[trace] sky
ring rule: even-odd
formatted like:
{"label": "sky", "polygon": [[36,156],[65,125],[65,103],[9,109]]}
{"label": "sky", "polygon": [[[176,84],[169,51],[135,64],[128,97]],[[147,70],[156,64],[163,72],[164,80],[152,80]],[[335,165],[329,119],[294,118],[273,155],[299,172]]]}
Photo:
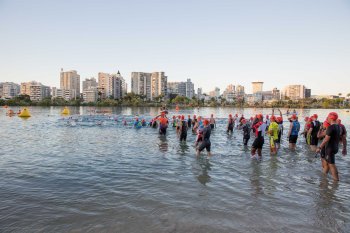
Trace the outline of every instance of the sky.
{"label": "sky", "polygon": [[202,87],[204,91],[211,91],[217,86],[223,91],[228,84],[244,85],[247,93],[251,92],[251,81],[264,81],[264,90],[270,90],[275,87],[282,89],[287,84],[303,84],[312,89],[312,94],[327,94],[350,93],[350,1],[346,0],[174,0],[130,0],[126,1],[88,0],[59,0],[55,1],[37,0],[0,0],[0,81],[11,81],[17,83],[34,80],[39,81],[46,85],[59,87],[59,79],[60,69],[69,70],[77,70],[81,77],[81,81],[86,78],[97,77],[97,72],[115,73],[119,70],[130,86],[130,76],[133,71],[151,72],[164,71],[168,77],[168,81],[185,81],[188,77],[194,82],[195,88]]}

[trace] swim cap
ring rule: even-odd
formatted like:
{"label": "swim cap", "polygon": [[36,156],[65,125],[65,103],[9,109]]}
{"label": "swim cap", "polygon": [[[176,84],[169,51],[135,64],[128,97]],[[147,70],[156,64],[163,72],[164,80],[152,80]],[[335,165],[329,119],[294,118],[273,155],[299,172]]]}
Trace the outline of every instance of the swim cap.
{"label": "swim cap", "polygon": [[323,127],[328,128],[330,125],[328,121],[326,119],[323,124]]}
{"label": "swim cap", "polygon": [[328,118],[335,121],[336,120],[338,119],[338,114],[335,112],[331,112],[328,114]]}
{"label": "swim cap", "polygon": [[263,115],[262,114],[258,114],[257,117],[259,119],[263,119]]}
{"label": "swim cap", "polygon": [[306,123],[309,119],[309,117],[305,117],[304,121],[305,119]]}
{"label": "swim cap", "polygon": [[251,117],[250,116],[250,120],[253,120],[255,118]]}
{"label": "swim cap", "polygon": [[196,118],[196,115],[192,116],[195,118]]}
{"label": "swim cap", "polygon": [[209,123],[209,122],[206,118],[203,122],[204,125],[208,125]]}
{"label": "swim cap", "polygon": [[242,119],[241,121],[244,125],[246,123],[246,119]]}
{"label": "swim cap", "polygon": [[269,119],[269,115],[266,115],[266,119]]}
{"label": "swim cap", "polygon": [[297,117],[294,113],[291,118],[291,119],[296,120],[297,118]]}
{"label": "swim cap", "polygon": [[232,117],[232,114],[229,114],[229,117]]}
{"label": "swim cap", "polygon": [[341,119],[338,118],[337,120],[337,124],[341,124]]}
{"label": "swim cap", "polygon": [[187,116],[190,117],[190,115]]}
{"label": "swim cap", "polygon": [[312,117],[316,119],[318,119],[318,115],[316,114],[315,113]]}
{"label": "swim cap", "polygon": [[184,115],[182,115],[181,118],[183,121],[185,119]]}
{"label": "swim cap", "polygon": [[281,117],[277,117],[277,121],[280,122],[284,121],[283,120],[283,118]]}
{"label": "swim cap", "polygon": [[[272,121],[276,121],[276,117],[275,116],[271,116],[270,119]],[[268,116],[267,114],[267,118],[268,120]]]}

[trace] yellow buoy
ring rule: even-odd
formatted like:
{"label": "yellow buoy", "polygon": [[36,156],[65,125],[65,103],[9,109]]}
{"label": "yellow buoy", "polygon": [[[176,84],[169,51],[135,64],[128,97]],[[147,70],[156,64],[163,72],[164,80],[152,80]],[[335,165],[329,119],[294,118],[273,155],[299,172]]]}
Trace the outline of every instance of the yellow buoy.
{"label": "yellow buoy", "polygon": [[19,115],[18,113],[18,117],[31,117],[31,115],[28,109],[27,108],[23,108],[23,109]]}
{"label": "yellow buoy", "polygon": [[61,113],[63,115],[70,115],[70,111],[66,106]]}

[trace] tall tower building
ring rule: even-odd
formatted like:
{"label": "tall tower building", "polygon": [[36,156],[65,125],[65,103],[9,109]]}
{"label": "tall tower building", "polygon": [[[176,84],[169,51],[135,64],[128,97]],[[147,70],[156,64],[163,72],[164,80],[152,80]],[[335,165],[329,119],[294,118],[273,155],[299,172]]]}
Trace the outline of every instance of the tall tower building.
{"label": "tall tower building", "polygon": [[152,99],[161,95],[164,95],[165,98],[167,94],[167,77],[164,72],[153,72],[151,75],[151,100],[154,100]]}
{"label": "tall tower building", "polygon": [[74,90],[76,96],[80,96],[80,75],[75,70],[67,71],[63,71],[63,69],[61,69],[60,78],[60,89],[65,90]]}
{"label": "tall tower building", "polygon": [[256,94],[258,92],[262,92],[263,90],[263,82],[252,82],[252,86],[253,94]]}

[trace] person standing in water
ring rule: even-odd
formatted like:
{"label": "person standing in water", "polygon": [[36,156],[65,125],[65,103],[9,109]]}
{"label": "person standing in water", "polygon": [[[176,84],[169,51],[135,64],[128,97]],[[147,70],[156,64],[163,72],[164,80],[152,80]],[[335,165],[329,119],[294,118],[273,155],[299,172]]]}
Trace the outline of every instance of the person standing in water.
{"label": "person standing in water", "polygon": [[251,155],[253,159],[255,157],[256,151],[258,154],[258,158],[261,159],[262,157],[262,150],[264,142],[264,137],[266,128],[266,124],[263,121],[263,116],[264,115],[261,114],[257,115],[257,121],[253,126],[255,133],[256,138],[255,139],[252,145]]}
{"label": "person standing in water", "polygon": [[232,114],[229,114],[227,129],[227,133],[228,133],[232,134],[233,132],[234,123],[234,119],[232,118]]}
{"label": "person standing in water", "polygon": [[242,119],[241,122],[240,130],[241,128],[243,131],[243,142],[244,146],[247,146],[248,142],[250,138],[250,136],[251,128],[249,123],[246,119]]}
{"label": "person standing in water", "polygon": [[323,141],[316,151],[318,153],[324,150],[324,154],[322,155],[321,153],[322,166],[324,174],[328,174],[329,170],[330,171],[334,181],[339,181],[339,177],[337,168],[335,164],[335,156],[338,152],[339,148],[340,134],[340,126],[335,122],[338,118],[338,114],[336,112],[332,112],[328,114],[327,120],[330,125],[327,129],[326,131],[326,135]]}
{"label": "person standing in water", "polygon": [[168,126],[168,120],[165,115],[166,114],[162,112],[161,116],[158,118],[159,122],[159,134],[162,135],[166,135],[166,133]]}
{"label": "person standing in water", "polygon": [[338,117],[337,122],[338,126],[339,124],[340,130],[340,143],[342,143],[343,147],[342,154],[345,155],[347,154],[347,131],[344,125],[342,124],[340,119]]}
{"label": "person standing in water", "polygon": [[187,121],[185,119],[184,115],[181,116],[180,131],[180,141],[186,141],[187,137],[187,133],[188,127]]}
{"label": "person standing in water", "polygon": [[190,115],[188,115],[187,124],[188,122],[188,129],[191,129],[192,125],[192,120]]}
{"label": "person standing in water", "polygon": [[300,130],[300,123],[298,122],[298,118],[294,113],[291,118],[291,121],[288,134],[289,146],[289,147],[291,150],[295,150],[299,132]]}
{"label": "person standing in water", "polygon": [[210,121],[209,119],[211,129],[214,129],[214,126],[216,129],[216,122],[213,116],[213,114],[211,114]]}
{"label": "person standing in water", "polygon": [[268,131],[270,138],[270,148],[271,154],[277,154],[277,147],[276,145],[278,140],[278,136],[279,126],[276,122],[276,118],[273,114],[270,118],[270,123],[268,127]]}
{"label": "person standing in water", "polygon": [[209,156],[211,156],[211,141],[210,143],[211,127],[209,125],[209,121],[205,119],[203,122],[204,126],[203,133],[203,139],[202,141],[197,148],[197,156],[199,156],[201,152],[202,152],[205,148]]}
{"label": "person standing in water", "polygon": [[321,124],[318,120],[318,116],[319,115],[315,114],[311,117],[312,120],[309,131],[308,132],[308,137],[311,137],[310,142],[310,148],[312,151],[316,151],[318,144],[318,139],[317,134],[320,128]]}

